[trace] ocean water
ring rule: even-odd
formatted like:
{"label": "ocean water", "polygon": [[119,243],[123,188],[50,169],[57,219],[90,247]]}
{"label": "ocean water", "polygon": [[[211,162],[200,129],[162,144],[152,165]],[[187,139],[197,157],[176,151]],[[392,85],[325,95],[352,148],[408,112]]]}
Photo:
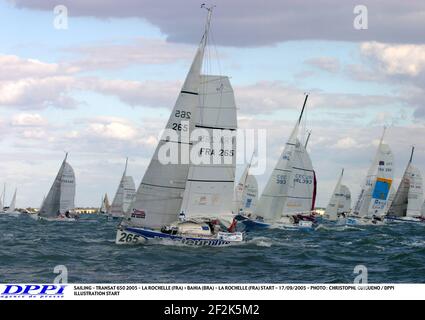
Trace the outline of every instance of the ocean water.
{"label": "ocean water", "polygon": [[404,223],[377,227],[373,226],[352,227],[322,226],[312,232],[278,230],[263,230],[247,234],[247,243],[225,248],[197,248],[178,246],[153,245],[119,246],[114,244],[116,222],[108,222],[105,217],[85,215],[77,222],[40,222],[24,216],[18,217],[0,216],[0,283],[51,283],[56,276],[52,271],[56,265],[65,265],[68,270],[68,282],[73,283],[352,283],[356,276],[353,272],[356,265],[365,265],[368,270],[369,283],[425,283],[425,225]]}

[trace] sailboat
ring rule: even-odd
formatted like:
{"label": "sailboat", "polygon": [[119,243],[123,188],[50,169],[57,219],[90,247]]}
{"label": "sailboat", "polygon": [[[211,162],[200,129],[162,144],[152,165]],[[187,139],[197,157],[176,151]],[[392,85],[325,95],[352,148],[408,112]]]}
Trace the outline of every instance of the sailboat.
{"label": "sailboat", "polygon": [[[196,54],[167,124],[165,133],[159,142],[127,214],[118,227],[116,238],[116,244],[136,243],[156,240],[165,244],[176,243],[195,246],[225,246],[243,242],[243,233],[233,232],[236,225],[233,220],[233,194],[236,162],[236,139],[232,134],[236,133],[237,125],[236,110],[233,89],[227,76],[201,75],[201,69],[211,21],[212,8],[207,8],[208,12],[205,30]],[[180,155],[177,161],[163,161],[167,151],[178,150]],[[189,139],[189,135],[196,128],[196,139]],[[195,155],[200,156],[203,161],[195,161],[191,158]],[[219,137],[219,147],[215,144]],[[215,143],[211,144],[211,137]]]}
{"label": "sailboat", "polygon": [[300,116],[272,173],[262,193],[252,216],[238,215],[237,220],[241,221],[248,230],[254,228],[267,228],[273,226],[294,229],[304,228],[309,229],[313,228],[315,220],[311,215],[315,206],[317,182],[315,173],[313,169],[311,160],[306,149],[310,135],[305,144],[302,144],[298,138],[299,129],[308,98],[308,95],[306,95]]}
{"label": "sailboat", "polygon": [[16,201],[17,189],[15,189],[10,205],[5,211],[4,209],[4,213],[9,215],[18,216],[22,213],[16,210]]}
{"label": "sailboat", "polygon": [[344,169],[342,169],[340,176],[325,211],[325,219],[331,221],[339,221],[345,223],[345,219],[350,210],[351,206],[351,193],[348,187],[342,184],[342,181],[344,173]]}
{"label": "sailboat", "polygon": [[107,211],[109,220],[115,220],[121,218],[123,218],[125,214],[128,210],[131,203],[135,195],[135,185],[134,181],[132,177],[127,175],[128,158],[126,159],[125,168],[117,190],[111,205]]}
{"label": "sailboat", "polygon": [[107,195],[107,193],[105,193],[104,197],[102,197],[101,201],[101,205],[98,212],[100,214],[105,214],[109,211],[110,207],[109,199]]}
{"label": "sailboat", "polygon": [[425,218],[423,216],[422,208],[424,203],[423,186],[423,179],[420,170],[412,164],[415,147],[412,147],[411,156],[403,176],[392,203],[388,210],[385,220],[388,222],[425,222]]}
{"label": "sailboat", "polygon": [[258,198],[258,184],[255,176],[251,175],[250,170],[252,161],[252,157],[250,162],[245,169],[235,189],[235,210],[234,212],[248,216],[252,215],[254,209],[256,205]]}
{"label": "sailboat", "polygon": [[389,145],[383,142],[385,134],[386,128],[385,128],[379,144],[377,152],[373,161],[372,162],[363,185],[352,214],[347,220],[348,225],[364,224],[367,225],[375,225],[382,224],[384,220],[383,218],[386,213],[388,206],[389,195],[393,181],[393,155]]}
{"label": "sailboat", "polygon": [[46,197],[43,202],[39,211],[35,217],[37,220],[58,221],[75,221],[79,216],[74,212],[75,206],[74,202],[75,198],[75,191],[76,187],[74,170],[67,161],[68,153],[66,153],[65,157],[54,181]]}

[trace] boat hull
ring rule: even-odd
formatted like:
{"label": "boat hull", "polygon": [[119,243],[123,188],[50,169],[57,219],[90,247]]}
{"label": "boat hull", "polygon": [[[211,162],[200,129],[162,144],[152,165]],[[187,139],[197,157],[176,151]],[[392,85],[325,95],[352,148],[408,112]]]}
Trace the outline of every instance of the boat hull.
{"label": "boat hull", "polygon": [[244,226],[245,231],[249,231],[257,229],[261,229],[270,228],[271,225],[262,221],[252,219],[242,215],[238,215],[234,218]]}
{"label": "boat hull", "polygon": [[274,228],[282,229],[287,230],[308,230],[310,231],[315,229],[315,223],[311,221],[302,221],[302,220],[297,223],[289,223],[279,222],[272,224],[267,223],[259,220],[254,220],[250,218],[240,215],[239,215],[234,218],[245,226],[245,231],[250,231],[259,229]]}
{"label": "boat hull", "polygon": [[118,228],[115,240],[116,244],[141,244],[151,242],[158,242],[164,244],[178,244],[190,246],[198,246],[223,247],[243,243],[243,238],[241,233],[220,233],[215,237],[208,238],[206,237],[201,237],[178,235],[173,235],[154,230],[142,228],[130,227],[124,227],[122,226]]}
{"label": "boat hull", "polygon": [[32,218],[38,221],[42,221],[57,222],[74,222],[78,220],[75,218],[60,217],[52,218],[48,218],[37,215],[31,215],[31,219]]}
{"label": "boat hull", "polygon": [[386,222],[391,223],[412,223],[419,224],[417,223],[424,224],[425,224],[425,219],[421,218],[405,217],[387,216],[386,215],[385,220]]}
{"label": "boat hull", "polygon": [[346,220],[346,225],[349,226],[377,226],[384,225],[385,223],[384,219],[380,220],[371,219],[367,218],[349,217]]}

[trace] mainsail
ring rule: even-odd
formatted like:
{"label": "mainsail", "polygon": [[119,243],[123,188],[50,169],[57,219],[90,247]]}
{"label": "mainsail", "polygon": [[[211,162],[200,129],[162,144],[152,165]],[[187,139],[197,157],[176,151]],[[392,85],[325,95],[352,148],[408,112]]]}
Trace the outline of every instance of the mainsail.
{"label": "mainsail", "polygon": [[296,213],[309,212],[313,209],[313,205],[316,185],[315,180],[315,175],[311,160],[305,147],[297,138],[296,146],[292,162],[292,179],[282,214],[284,216]]}
{"label": "mainsail", "polygon": [[380,141],[376,155],[370,167],[364,184],[360,193],[354,209],[354,214],[364,217],[380,216],[385,214],[385,212],[388,206],[388,200],[393,180],[393,155],[389,146],[383,143],[385,131]]}
{"label": "mainsail", "polygon": [[[192,64],[166,126],[167,130],[174,133],[173,137],[166,131],[158,144],[128,212],[129,218],[128,223],[135,226],[141,226],[151,228],[159,228],[164,225],[173,222],[177,219],[182,203],[183,195],[189,170],[189,162],[187,158],[190,142],[187,136],[194,128],[196,120],[196,114],[199,103],[200,76],[211,17],[211,11],[209,11],[205,31]],[[171,147],[182,150],[181,159],[172,159],[168,162],[161,161],[165,151]]]}
{"label": "mainsail", "polygon": [[11,213],[15,212],[16,206],[16,198],[17,190],[15,189],[14,195],[13,195],[10,206],[9,207],[6,211],[7,213]]}
{"label": "mainsail", "polygon": [[232,216],[233,206],[233,196],[236,162],[236,140],[237,120],[236,107],[233,90],[228,77],[221,76],[203,75],[201,79],[200,106],[198,112],[198,120],[195,125],[196,129],[195,135],[198,139],[194,141],[191,150],[192,156],[199,155],[199,163],[191,162],[185,189],[181,210],[187,218],[198,217],[219,218],[223,216]]}
{"label": "mainsail", "polygon": [[343,194],[342,204],[341,202],[338,209],[338,213],[346,213],[350,212],[351,208],[351,193],[349,189],[346,185],[341,185],[340,193]]}
{"label": "mainsail", "polygon": [[397,216],[402,217],[406,216],[413,217],[418,217],[422,215],[422,206],[424,202],[422,176],[420,170],[412,164],[414,149],[413,147],[410,159],[403,176],[392,203],[387,214],[391,216]]}
{"label": "mainsail", "polygon": [[42,217],[49,218],[53,218],[70,211],[74,210],[75,206],[74,202],[75,198],[75,175],[72,167],[66,162],[68,153],[65,158],[53,183],[40,209],[39,214]]}
{"label": "mainsail", "polygon": [[258,184],[254,175],[250,175],[250,170],[254,153],[249,163],[246,167],[238,183],[235,188],[235,193],[234,197],[235,201],[235,207],[234,212],[237,213],[252,214],[257,202],[258,196]]}
{"label": "mainsail", "polygon": [[99,210],[100,213],[107,213],[110,209],[110,205],[108,197],[106,193],[105,193],[104,197],[103,197],[101,202],[101,206]]}
{"label": "mainsail", "polygon": [[308,95],[306,95],[300,116],[293,130],[277,163],[273,170],[269,179],[259,199],[258,204],[254,212],[257,217],[261,217],[268,221],[275,221],[280,218],[284,210],[289,190],[293,181],[293,176],[292,163],[297,143],[297,138],[301,121],[308,97]]}
{"label": "mainsail", "polygon": [[113,217],[123,217],[127,211],[134,197],[135,193],[135,185],[132,176],[127,176],[126,171],[127,173],[128,157],[126,160],[125,168],[116,193],[113,200],[112,204],[109,209],[108,213]]}
{"label": "mainsail", "polygon": [[326,208],[326,216],[327,214],[329,220],[336,220],[338,217],[339,210],[341,203],[344,203],[345,195],[342,191],[342,180],[344,172],[344,169],[343,169],[332,194],[332,196]]}

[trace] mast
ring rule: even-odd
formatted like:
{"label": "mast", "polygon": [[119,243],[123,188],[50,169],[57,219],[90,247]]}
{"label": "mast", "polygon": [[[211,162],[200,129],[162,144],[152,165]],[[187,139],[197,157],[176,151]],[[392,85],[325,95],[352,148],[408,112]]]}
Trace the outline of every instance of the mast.
{"label": "mast", "polygon": [[128,163],[128,157],[126,157],[125,169],[123,175],[124,176],[126,176],[127,169]]}
{"label": "mast", "polygon": [[208,42],[207,41],[208,35],[210,27],[211,19],[213,10],[215,7],[215,5],[208,7],[207,7],[204,2],[201,6],[201,8],[203,8],[207,10],[208,12],[206,20],[205,29],[203,36],[201,40],[201,44],[203,41],[204,45]]}
{"label": "mast", "polygon": [[412,163],[414,152],[415,148],[416,147],[412,146],[411,154],[409,162],[409,164]]}
{"label": "mast", "polygon": [[301,123],[302,117],[305,110],[306,105],[309,95],[310,94],[305,94],[305,99],[303,105],[302,110],[299,117],[298,122],[298,126]]}

